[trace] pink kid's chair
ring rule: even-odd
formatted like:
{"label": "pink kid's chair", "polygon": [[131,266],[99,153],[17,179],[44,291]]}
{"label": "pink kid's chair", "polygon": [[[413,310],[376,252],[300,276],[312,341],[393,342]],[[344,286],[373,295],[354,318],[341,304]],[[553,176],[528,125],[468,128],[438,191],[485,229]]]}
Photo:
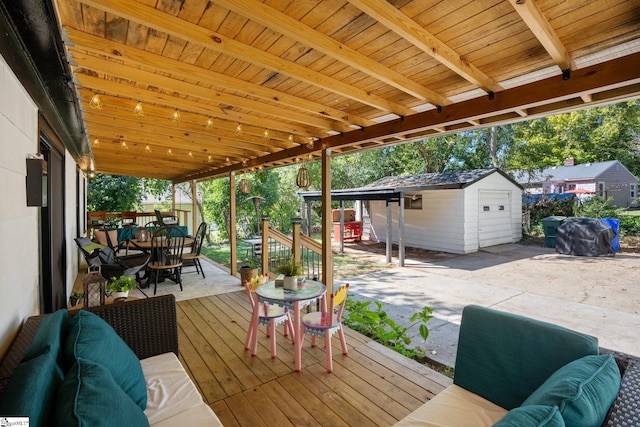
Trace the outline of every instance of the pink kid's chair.
{"label": "pink kid's chair", "polygon": [[257,288],[252,288],[246,280],[243,283],[253,310],[251,321],[248,329],[245,344],[245,350],[251,349],[252,356],[256,356],[257,352],[257,338],[259,325],[267,325],[266,335],[271,339],[271,357],[276,359],[276,334],[275,329],[279,324],[284,323],[284,336],[291,334],[292,342],[294,338],[294,329],[288,309],[274,304],[265,303],[259,304],[258,299],[253,294]]}
{"label": "pink kid's chair", "polygon": [[348,350],[342,326],[342,315],[347,298],[349,285],[348,283],[339,288],[330,296],[329,307],[329,311],[326,311],[326,306],[324,296],[321,305],[322,309],[321,311],[309,313],[302,317],[301,321],[302,325],[302,333],[312,334],[311,341],[312,348],[316,345],[316,336],[323,336],[325,341],[326,363],[327,370],[330,374],[333,369],[331,339],[332,335],[337,331],[340,339],[343,354],[347,356]]}

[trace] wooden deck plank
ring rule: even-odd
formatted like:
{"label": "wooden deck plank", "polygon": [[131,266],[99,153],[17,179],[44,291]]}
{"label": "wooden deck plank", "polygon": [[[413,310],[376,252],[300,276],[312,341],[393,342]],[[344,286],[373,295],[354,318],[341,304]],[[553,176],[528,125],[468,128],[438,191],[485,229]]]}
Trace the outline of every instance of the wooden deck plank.
{"label": "wooden deck plank", "polygon": [[293,359],[293,346],[283,335],[283,327],[277,329],[278,357],[271,360],[268,340],[262,327],[259,333],[259,347],[257,356],[253,357],[243,348],[251,311],[246,297],[241,291],[178,302],[178,315],[181,361],[208,403],[225,426],[269,426],[274,425],[325,426],[391,425],[411,412],[451,383],[450,379],[416,362],[388,349],[356,332],[345,328],[349,352],[346,356],[341,354],[339,340],[334,336],[334,371],[330,374],[326,372],[324,346],[321,338],[313,349],[308,336],[303,344],[303,367],[301,372],[294,372]]}

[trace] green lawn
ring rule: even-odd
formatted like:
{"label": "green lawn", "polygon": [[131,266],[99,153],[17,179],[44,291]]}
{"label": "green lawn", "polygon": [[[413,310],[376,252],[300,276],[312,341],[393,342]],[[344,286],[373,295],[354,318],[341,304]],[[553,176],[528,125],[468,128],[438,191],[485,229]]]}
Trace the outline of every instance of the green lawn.
{"label": "green lawn", "polygon": [[[378,263],[371,261],[352,258],[341,254],[334,254],[334,278],[340,278],[354,276],[370,273],[371,272],[383,270],[389,267],[387,264]],[[207,244],[203,245],[202,253],[214,261],[229,268],[230,267],[229,258],[229,252],[230,250],[228,241],[223,243]],[[238,260],[245,260],[248,246],[239,245],[236,252]]]}

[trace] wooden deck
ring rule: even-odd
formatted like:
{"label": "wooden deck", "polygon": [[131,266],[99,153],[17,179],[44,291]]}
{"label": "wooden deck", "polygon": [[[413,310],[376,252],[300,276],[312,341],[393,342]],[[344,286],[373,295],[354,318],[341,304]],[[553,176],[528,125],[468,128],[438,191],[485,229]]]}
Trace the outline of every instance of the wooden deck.
{"label": "wooden deck", "polygon": [[208,403],[225,426],[277,426],[295,425],[348,426],[391,425],[411,412],[451,383],[450,379],[416,362],[388,349],[356,332],[345,328],[350,353],[346,356],[341,355],[339,340],[334,336],[334,370],[332,374],[326,373],[324,348],[320,339],[318,347],[311,348],[307,337],[303,349],[303,372],[295,373],[293,367],[293,347],[290,341],[282,335],[282,325],[278,329],[278,358],[271,359],[268,339],[262,326],[260,330],[258,355],[253,357],[243,348],[250,317],[250,307],[245,294],[241,291],[178,302],[178,319],[180,339],[180,359]]}

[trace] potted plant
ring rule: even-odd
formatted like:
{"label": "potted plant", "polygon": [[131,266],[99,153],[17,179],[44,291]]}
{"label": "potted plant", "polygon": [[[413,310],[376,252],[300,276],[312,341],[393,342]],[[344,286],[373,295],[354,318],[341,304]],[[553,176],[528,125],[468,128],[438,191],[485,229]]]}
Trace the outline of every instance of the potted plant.
{"label": "potted plant", "polygon": [[70,297],[70,305],[73,307],[77,305],[83,298],[85,293],[77,291],[73,291]]}
{"label": "potted plant", "polygon": [[128,297],[128,292],[136,287],[136,283],[135,279],[130,277],[124,276],[118,277],[112,277],[106,287],[107,291],[111,292],[114,299],[119,298],[124,298]]}
{"label": "potted plant", "polygon": [[242,263],[240,269],[240,274],[241,284],[243,284],[245,280],[248,282],[252,279],[258,275],[258,267],[255,259],[251,258],[246,258]]}
{"label": "potted plant", "polygon": [[297,284],[298,276],[301,276],[303,272],[303,268],[301,263],[296,261],[292,258],[281,262],[275,269],[276,273],[284,275],[283,287],[288,290],[294,290],[297,288]]}

